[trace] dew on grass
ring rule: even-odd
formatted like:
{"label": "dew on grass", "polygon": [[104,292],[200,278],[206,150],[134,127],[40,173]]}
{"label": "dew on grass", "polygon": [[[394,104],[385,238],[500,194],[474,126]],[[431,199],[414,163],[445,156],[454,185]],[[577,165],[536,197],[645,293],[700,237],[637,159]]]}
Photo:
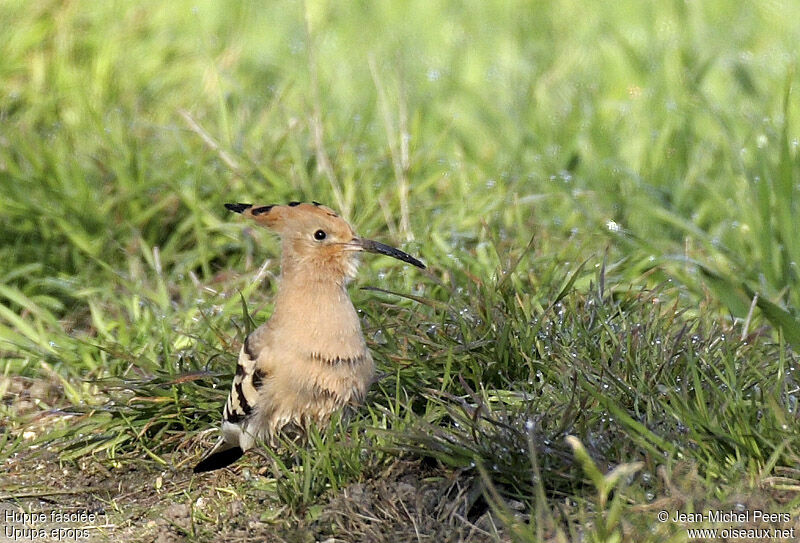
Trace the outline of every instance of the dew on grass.
{"label": "dew on grass", "polygon": [[535,422],[531,419],[527,419],[525,423],[525,427],[527,431],[532,432],[534,431],[535,427]]}
{"label": "dew on grass", "polygon": [[389,342],[388,341],[384,332],[382,329],[378,329],[373,335],[373,341],[378,344],[380,345],[384,345]]}
{"label": "dew on grass", "polygon": [[476,321],[475,316],[469,308],[463,308],[459,311],[459,315],[463,318],[468,321],[472,322]]}

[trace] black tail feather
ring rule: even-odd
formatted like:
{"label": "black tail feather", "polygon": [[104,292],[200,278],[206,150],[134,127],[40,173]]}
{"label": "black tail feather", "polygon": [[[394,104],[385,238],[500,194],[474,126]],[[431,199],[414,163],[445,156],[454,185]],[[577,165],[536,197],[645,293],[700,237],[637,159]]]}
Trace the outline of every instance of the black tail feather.
{"label": "black tail feather", "polygon": [[236,446],[231,448],[225,449],[211,454],[199,462],[194,468],[194,473],[201,473],[216,470],[228,466],[240,458],[245,453],[240,447]]}

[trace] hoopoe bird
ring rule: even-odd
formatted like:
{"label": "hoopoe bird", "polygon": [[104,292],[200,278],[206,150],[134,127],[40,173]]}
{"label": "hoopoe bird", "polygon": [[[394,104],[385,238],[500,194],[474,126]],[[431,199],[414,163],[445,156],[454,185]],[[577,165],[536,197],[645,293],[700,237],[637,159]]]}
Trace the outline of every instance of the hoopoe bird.
{"label": "hoopoe bird", "polygon": [[280,235],[282,248],[280,279],[272,317],[247,336],[241,349],[230,393],[222,413],[221,436],[214,447],[194,468],[195,474],[229,466],[260,440],[274,447],[276,437],[282,434],[302,434],[310,423],[325,424],[333,413],[347,406],[361,403],[374,376],[374,362],[365,342],[358,316],[346,290],[346,284],[356,276],[359,253],[363,251],[386,255],[424,269],[423,263],[404,252],[378,242],[358,237],[351,226],[331,209],[318,203],[291,202],[287,205],[224,204],[227,209],[246,216]]}

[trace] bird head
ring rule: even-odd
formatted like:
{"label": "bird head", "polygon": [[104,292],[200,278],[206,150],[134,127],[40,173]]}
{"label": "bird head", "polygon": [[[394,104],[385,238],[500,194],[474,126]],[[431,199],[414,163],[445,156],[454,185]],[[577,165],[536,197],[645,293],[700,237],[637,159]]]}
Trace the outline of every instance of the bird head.
{"label": "bird head", "polygon": [[224,205],[227,209],[245,215],[278,234],[282,241],[282,267],[284,275],[299,270],[309,270],[313,273],[324,275],[328,274],[336,278],[347,280],[354,277],[357,269],[357,254],[364,251],[389,256],[424,269],[425,265],[417,259],[400,250],[373,240],[360,238],[346,221],[328,207],[315,202],[311,203],[292,202],[287,205],[268,205],[262,206],[240,203]]}

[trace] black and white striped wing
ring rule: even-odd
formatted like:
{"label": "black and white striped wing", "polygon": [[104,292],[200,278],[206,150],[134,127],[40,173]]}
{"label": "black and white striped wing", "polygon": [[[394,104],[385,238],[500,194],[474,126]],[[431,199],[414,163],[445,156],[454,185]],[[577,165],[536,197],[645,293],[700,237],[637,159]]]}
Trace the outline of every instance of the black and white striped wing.
{"label": "black and white striped wing", "polygon": [[252,415],[258,397],[258,393],[263,381],[263,372],[256,367],[257,356],[249,349],[249,336],[240,353],[231,389],[223,411],[222,430],[222,435],[212,450],[194,468],[195,473],[215,470],[229,465],[239,459],[253,444],[253,437],[246,432],[248,418]]}

